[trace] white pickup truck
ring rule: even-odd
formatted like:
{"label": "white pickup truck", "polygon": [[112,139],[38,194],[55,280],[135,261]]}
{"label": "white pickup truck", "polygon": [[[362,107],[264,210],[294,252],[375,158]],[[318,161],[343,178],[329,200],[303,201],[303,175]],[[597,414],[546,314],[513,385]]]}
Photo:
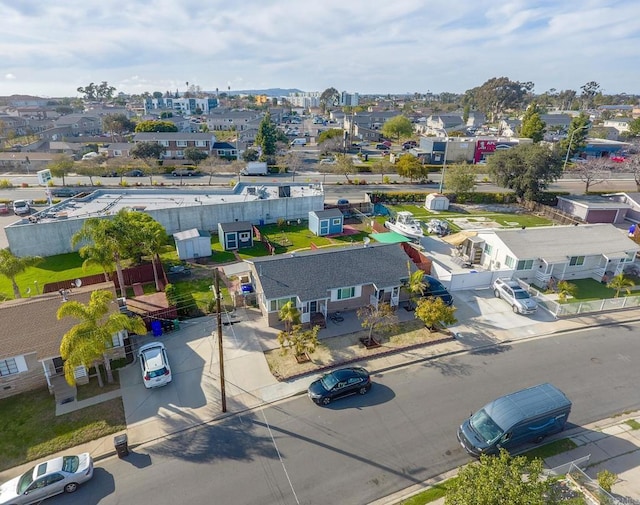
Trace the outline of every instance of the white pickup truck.
{"label": "white pickup truck", "polygon": [[501,298],[511,305],[514,313],[525,314],[530,314],[535,313],[538,307],[537,303],[526,290],[522,288],[516,280],[497,278],[493,283],[494,293],[497,298]]}

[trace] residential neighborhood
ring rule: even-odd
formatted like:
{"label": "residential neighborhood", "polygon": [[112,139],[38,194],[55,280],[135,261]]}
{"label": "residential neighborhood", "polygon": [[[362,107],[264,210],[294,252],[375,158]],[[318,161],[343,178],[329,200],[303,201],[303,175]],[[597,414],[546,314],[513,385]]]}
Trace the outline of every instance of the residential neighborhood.
{"label": "residential neighborhood", "polygon": [[[265,26],[291,20],[290,32],[308,25],[290,5],[286,18],[276,1],[270,12],[255,4],[242,15],[256,23],[232,41],[224,36],[240,22],[235,13],[220,5],[220,18],[203,5],[184,32],[181,11],[151,3],[139,11],[143,26],[154,16],[184,38],[173,50],[148,52],[147,43],[131,36],[139,65],[116,79],[104,54],[84,33],[88,52],[105,67],[70,79],[60,96],[28,87],[14,57],[8,57],[0,111],[0,504],[35,503],[298,503],[428,504],[458,503],[529,503],[634,503],[640,499],[640,404],[637,396],[640,301],[640,94],[613,88],[609,74],[576,70],[569,90],[559,68],[549,70],[539,59],[526,63],[539,83],[499,76],[519,75],[488,61],[477,71],[481,44],[465,41],[470,62],[439,92],[429,79],[443,79],[453,53],[410,51],[391,66],[387,50],[370,39],[335,37],[342,44],[326,57],[327,32],[360,32],[341,23],[365,22],[352,7],[321,6],[309,17],[332,11],[315,37],[313,65],[297,58],[307,47],[296,34],[268,36]],[[367,7],[379,38],[397,31],[408,7],[374,5]],[[245,44],[262,57],[244,78],[208,55],[220,44],[244,66]],[[275,67],[289,80],[289,65],[317,79],[310,88],[305,74],[292,80],[290,89],[254,85]],[[191,73],[176,78],[170,62],[174,49]],[[220,24],[215,40],[206,37],[205,13]],[[163,58],[168,62],[161,79],[143,74]],[[114,40],[104,43],[114,60],[128,60]],[[25,26],[25,15],[16,6],[6,26]],[[373,65],[360,66],[371,45],[380,51]],[[481,6],[507,20],[510,6]],[[367,87],[394,78],[396,91]],[[440,12],[434,19],[462,27]],[[425,73],[424,84],[406,77]],[[559,81],[543,92],[550,75]],[[562,18],[559,27],[578,23]]]}

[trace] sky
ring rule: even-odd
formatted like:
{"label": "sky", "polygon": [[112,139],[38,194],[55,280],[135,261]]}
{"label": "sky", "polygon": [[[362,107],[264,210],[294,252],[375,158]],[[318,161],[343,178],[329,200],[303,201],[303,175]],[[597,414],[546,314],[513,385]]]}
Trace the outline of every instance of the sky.
{"label": "sky", "polygon": [[118,91],[130,94],[159,91],[186,92],[188,82],[205,90],[288,88],[320,92],[328,88],[360,94],[463,93],[495,76],[535,84],[534,92],[577,90],[595,80],[604,94],[640,94],[640,1],[636,0],[290,0],[55,0],[0,0],[0,96],[23,94],[50,97],[80,97],[77,88],[106,81]]}

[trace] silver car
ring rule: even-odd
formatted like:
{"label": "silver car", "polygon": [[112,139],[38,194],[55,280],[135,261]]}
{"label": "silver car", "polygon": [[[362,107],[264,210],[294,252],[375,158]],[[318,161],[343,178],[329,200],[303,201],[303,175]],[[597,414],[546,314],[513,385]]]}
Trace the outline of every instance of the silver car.
{"label": "silver car", "polygon": [[494,281],[493,285],[495,297],[503,299],[512,306],[513,313],[526,314],[530,314],[535,313],[538,307],[537,303],[525,289],[523,289],[517,281],[509,279],[503,279],[499,278]]}
{"label": "silver car", "polygon": [[47,498],[64,492],[69,493],[76,491],[79,485],[93,478],[93,461],[89,453],[83,453],[78,455],[57,457],[34,466],[22,475],[11,480],[0,486],[0,505],[26,505],[38,503]]}

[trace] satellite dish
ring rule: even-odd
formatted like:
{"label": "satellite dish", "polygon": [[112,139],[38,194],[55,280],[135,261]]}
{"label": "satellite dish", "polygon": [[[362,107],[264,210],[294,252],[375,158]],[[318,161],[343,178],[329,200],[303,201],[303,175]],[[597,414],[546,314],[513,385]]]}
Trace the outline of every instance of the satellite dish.
{"label": "satellite dish", "polygon": [[75,287],[78,288],[82,286],[82,281],[80,279],[76,279],[74,282]]}

